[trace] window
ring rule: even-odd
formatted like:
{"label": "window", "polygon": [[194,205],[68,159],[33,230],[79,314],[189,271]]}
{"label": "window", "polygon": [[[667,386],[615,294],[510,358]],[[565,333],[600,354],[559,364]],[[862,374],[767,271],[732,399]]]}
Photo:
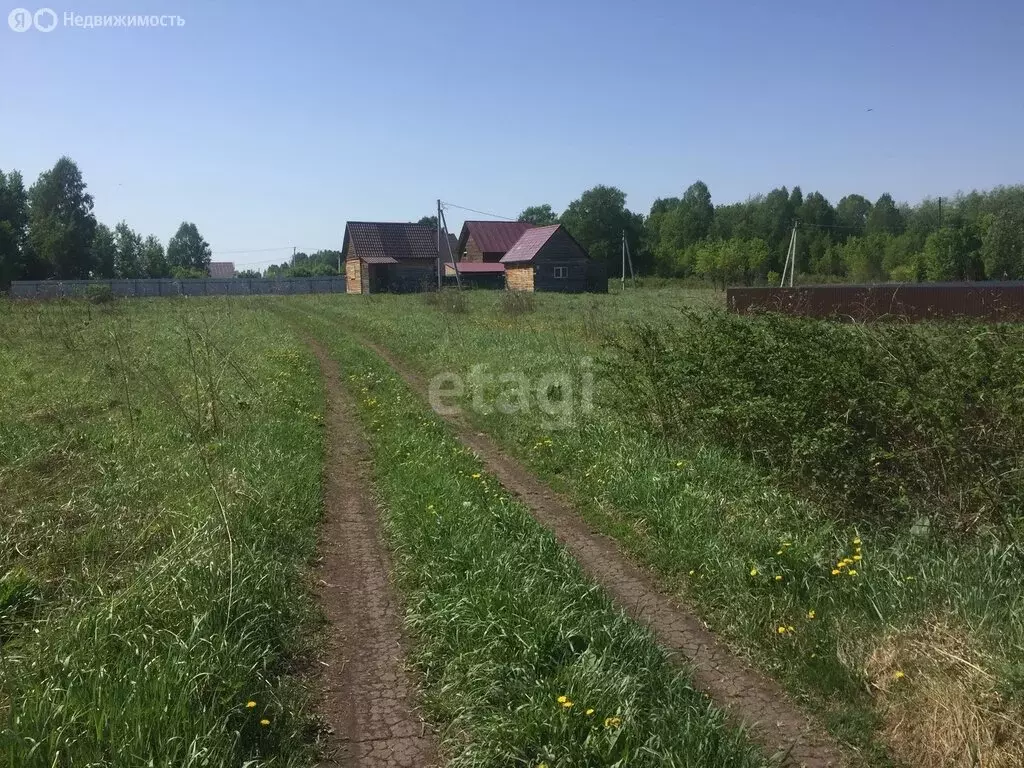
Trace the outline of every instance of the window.
{"label": "window", "polygon": [[559,279],[566,279],[568,276],[568,267],[564,266],[555,266],[554,269],[554,278]]}

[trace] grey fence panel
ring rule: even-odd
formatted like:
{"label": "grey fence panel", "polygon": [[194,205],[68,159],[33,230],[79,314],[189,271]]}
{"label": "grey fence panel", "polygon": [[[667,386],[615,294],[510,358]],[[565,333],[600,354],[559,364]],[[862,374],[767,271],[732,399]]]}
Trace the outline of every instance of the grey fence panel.
{"label": "grey fence panel", "polygon": [[13,281],[9,292],[12,298],[31,299],[46,299],[66,297],[85,297],[92,287],[106,287],[114,296],[123,297],[192,296],[217,295],[284,295],[326,293],[345,293],[347,288],[345,277],[327,277],[309,278],[255,279],[236,278],[214,279],[149,279]]}

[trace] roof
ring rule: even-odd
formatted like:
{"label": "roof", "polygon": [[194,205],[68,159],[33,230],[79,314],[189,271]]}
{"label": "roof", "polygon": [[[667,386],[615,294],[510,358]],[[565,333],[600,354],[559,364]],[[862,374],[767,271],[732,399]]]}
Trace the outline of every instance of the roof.
{"label": "roof", "polygon": [[390,256],[363,256],[359,260],[367,264],[389,264],[398,263],[397,259],[393,258]]}
{"label": "roof", "polygon": [[234,262],[210,262],[208,266],[208,273],[211,278],[228,278],[235,276]]}
{"label": "roof", "polygon": [[[460,274],[481,273],[505,273],[505,267],[503,264],[496,262],[458,262],[455,266]],[[454,273],[452,264],[446,264],[448,271]]]}
{"label": "roof", "polygon": [[532,261],[540,250],[561,227],[560,223],[531,229],[523,233],[519,239],[501,259],[501,263],[519,263]]}
{"label": "roof", "polygon": [[465,221],[459,240],[459,251],[464,247],[469,236],[472,236],[479,250],[486,253],[506,253],[526,231],[534,226],[528,222],[490,221]]}
{"label": "roof", "polygon": [[434,260],[438,258],[437,237],[437,229],[427,225],[407,223],[377,222],[347,222],[346,233],[342,254],[347,258],[350,243],[354,245],[357,257],[390,257],[397,260],[416,259],[427,259]]}

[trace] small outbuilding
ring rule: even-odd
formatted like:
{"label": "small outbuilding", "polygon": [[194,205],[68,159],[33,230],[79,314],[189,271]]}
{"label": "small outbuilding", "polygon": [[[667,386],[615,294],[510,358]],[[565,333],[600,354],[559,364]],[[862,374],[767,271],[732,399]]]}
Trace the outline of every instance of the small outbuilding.
{"label": "small outbuilding", "polygon": [[434,289],[437,284],[438,256],[438,230],[428,225],[386,222],[347,222],[342,253],[345,264],[346,286],[348,293],[414,292]]}
{"label": "small outbuilding", "polygon": [[569,233],[561,224],[527,229],[500,260],[505,268],[506,287],[510,290],[525,291],[583,292],[590,290],[607,291],[607,280],[598,280],[595,274],[595,265],[587,252]]}

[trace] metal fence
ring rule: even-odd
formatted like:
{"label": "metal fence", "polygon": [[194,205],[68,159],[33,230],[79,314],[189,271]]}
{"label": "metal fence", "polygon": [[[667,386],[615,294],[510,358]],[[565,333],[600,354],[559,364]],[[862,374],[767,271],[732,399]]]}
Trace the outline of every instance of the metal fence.
{"label": "metal fence", "polygon": [[142,279],[14,281],[11,285],[10,295],[14,298],[29,299],[46,299],[68,297],[85,297],[92,286],[109,288],[113,295],[119,297],[191,296],[216,295],[271,295],[329,293],[346,293],[345,277],[336,277],[286,278],[279,279],[237,278],[213,279]]}
{"label": "metal fence", "polygon": [[728,288],[726,298],[729,311],[744,314],[759,311],[770,311],[800,316],[823,318],[834,317],[867,320],[895,317],[916,320],[960,317],[996,321],[1024,321],[1024,282],[990,282],[985,283],[899,284],[865,285],[825,285],[788,288]]}

